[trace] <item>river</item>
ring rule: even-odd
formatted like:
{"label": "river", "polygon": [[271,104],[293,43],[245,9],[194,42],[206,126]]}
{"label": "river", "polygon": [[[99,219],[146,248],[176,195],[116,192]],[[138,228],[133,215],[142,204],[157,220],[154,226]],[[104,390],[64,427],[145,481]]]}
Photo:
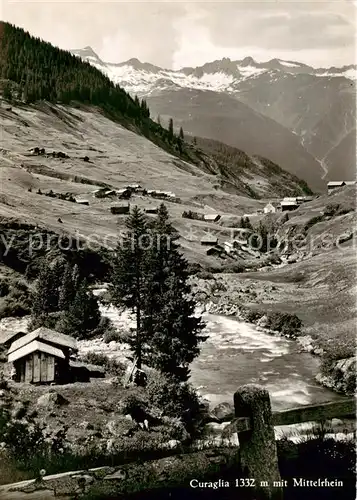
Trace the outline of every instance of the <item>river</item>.
{"label": "river", "polygon": [[200,355],[191,366],[191,381],[201,394],[214,405],[224,401],[233,402],[233,394],[239,386],[248,383],[255,383],[263,386],[269,391],[273,409],[280,410],[302,405],[318,403],[339,399],[341,396],[321,386],[315,382],[314,377],[318,370],[320,359],[302,351],[297,342],[286,338],[267,334],[256,329],[254,325],[240,321],[234,318],[208,314],[204,314],[203,318],[206,323],[205,333],[209,334],[209,338],[202,346]]}
{"label": "river", "polygon": [[[203,318],[206,323],[205,334],[209,335],[208,340],[202,344],[200,356],[191,364],[191,381],[201,394],[214,405],[224,401],[233,402],[233,394],[240,385],[254,383],[264,386],[270,392],[273,409],[278,410],[296,406],[335,400],[342,397],[338,394],[321,386],[315,382],[314,377],[318,371],[320,359],[302,351],[297,342],[286,338],[267,334],[256,329],[255,325],[243,322],[235,318],[204,313]],[[95,340],[78,342],[82,353],[95,350],[120,358],[125,359],[128,353],[120,344],[110,345]],[[108,308],[101,306],[101,313],[111,319],[116,327],[121,330],[136,326],[132,316],[127,312],[120,314],[114,306]],[[0,332],[26,331],[29,318],[6,318],[0,321]],[[97,296],[99,291],[94,291]]]}

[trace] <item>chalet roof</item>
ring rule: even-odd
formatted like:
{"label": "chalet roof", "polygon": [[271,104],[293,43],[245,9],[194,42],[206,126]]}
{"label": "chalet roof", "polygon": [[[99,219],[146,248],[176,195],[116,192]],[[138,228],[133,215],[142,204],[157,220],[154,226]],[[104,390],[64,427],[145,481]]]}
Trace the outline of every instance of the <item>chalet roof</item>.
{"label": "chalet roof", "polygon": [[290,200],[283,200],[281,203],[282,206],[297,206],[299,205],[297,201],[295,200],[296,201]]}
{"label": "chalet roof", "polygon": [[329,181],[328,183],[328,187],[339,187],[345,185],[345,181]]}
{"label": "chalet roof", "polygon": [[64,353],[59,349],[49,345],[36,340],[34,340],[13,352],[8,355],[8,361],[9,363],[13,362],[30,354],[37,351],[43,352],[54,356],[60,358],[65,359]]}
{"label": "chalet roof", "polygon": [[284,197],[283,201],[285,202],[286,201],[293,202],[297,202],[297,197]]}
{"label": "chalet roof", "polygon": [[18,331],[0,331],[0,345],[4,344],[8,342],[14,337],[18,336],[19,334],[26,335],[26,333],[20,330]]}
{"label": "chalet roof", "polygon": [[209,243],[216,244],[218,242],[218,238],[212,235],[206,235],[208,236],[204,236],[201,240],[201,243]]}
{"label": "chalet roof", "polygon": [[208,220],[208,221],[210,220],[215,221],[220,218],[220,215],[218,214],[205,214],[204,216],[204,220]]}
{"label": "chalet roof", "polygon": [[11,344],[8,354],[13,352],[32,342],[33,340],[40,339],[68,348],[77,349],[77,344],[75,339],[69,336],[44,327],[41,327],[36,330],[20,338]]}

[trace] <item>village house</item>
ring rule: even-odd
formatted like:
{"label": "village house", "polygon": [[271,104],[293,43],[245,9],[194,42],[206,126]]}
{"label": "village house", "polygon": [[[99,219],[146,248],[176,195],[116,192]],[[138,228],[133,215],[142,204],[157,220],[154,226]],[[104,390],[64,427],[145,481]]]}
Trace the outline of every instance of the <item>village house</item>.
{"label": "village house", "polygon": [[97,189],[92,193],[95,198],[104,198],[105,196],[105,194],[108,190],[108,188],[100,188],[98,189]]}
{"label": "village house", "polygon": [[269,202],[264,208],[263,210],[265,214],[276,213],[277,209],[277,208],[273,203]]}
{"label": "village house", "polygon": [[130,198],[132,194],[132,190],[128,188],[121,188],[123,189],[116,190],[116,195],[121,199],[128,199]]}
{"label": "village house", "polygon": [[67,335],[42,327],[25,335],[19,338],[12,343],[8,351],[8,363],[12,363],[15,370],[15,380],[19,382],[36,383],[65,383],[71,381],[71,374],[69,366],[70,359],[70,355],[77,351],[77,344],[75,339]]}
{"label": "village house", "polygon": [[204,217],[204,221],[209,222],[218,222],[221,217],[219,214],[205,214]]}
{"label": "village house", "polygon": [[110,209],[111,213],[115,215],[128,214],[130,213],[130,204],[124,204],[122,205],[115,205],[110,207]]}
{"label": "village house", "polygon": [[137,183],[135,184],[130,184],[126,186],[126,189],[136,192],[141,189],[143,189],[141,185]]}

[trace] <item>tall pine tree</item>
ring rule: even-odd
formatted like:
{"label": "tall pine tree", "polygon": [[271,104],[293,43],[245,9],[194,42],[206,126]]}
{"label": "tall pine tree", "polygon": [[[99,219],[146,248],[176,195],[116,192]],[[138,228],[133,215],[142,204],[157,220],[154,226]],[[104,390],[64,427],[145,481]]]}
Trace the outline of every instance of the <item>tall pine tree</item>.
{"label": "tall pine tree", "polygon": [[172,142],[174,137],[174,133],[173,120],[171,117],[169,121],[168,134],[168,139],[171,144]]}
{"label": "tall pine tree", "polygon": [[126,307],[131,309],[135,313],[136,319],[136,329],[135,336],[133,340],[133,347],[137,360],[137,366],[140,370],[142,363],[143,340],[142,335],[142,310],[146,292],[147,275],[146,266],[148,252],[146,239],[149,234],[146,218],[142,211],[136,205],[127,220],[127,231],[122,240],[118,245],[114,259],[112,276],[109,288],[111,295],[113,304],[119,307]]}
{"label": "tall pine tree", "polygon": [[143,315],[143,329],[145,333],[145,341],[148,347],[147,364],[180,381],[186,381],[189,376],[189,364],[199,355],[199,344],[206,339],[200,335],[204,325],[200,318],[195,316],[195,302],[189,297],[190,287],[188,283],[189,274],[188,269],[188,264],[180,252],[177,242],[177,233],[170,222],[166,207],[163,203],[160,207],[157,219],[153,229],[155,236],[155,246],[151,249],[148,264],[148,272],[149,280]]}

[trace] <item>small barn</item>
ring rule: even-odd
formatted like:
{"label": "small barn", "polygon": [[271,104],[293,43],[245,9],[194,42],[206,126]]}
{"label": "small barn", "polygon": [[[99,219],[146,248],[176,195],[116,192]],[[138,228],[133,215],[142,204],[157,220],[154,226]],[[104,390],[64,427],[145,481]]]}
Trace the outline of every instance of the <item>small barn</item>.
{"label": "small barn", "polygon": [[295,198],[295,201],[283,200],[281,203],[281,208],[282,212],[286,211],[290,211],[295,210],[299,207],[299,203],[298,203]]}
{"label": "small barn", "polygon": [[27,334],[13,342],[10,347],[8,353],[8,363],[12,363],[15,369],[15,380],[19,382],[36,383],[65,383],[70,381],[71,377],[69,365],[69,360],[71,353],[77,351],[77,345],[75,339],[67,335],[42,327],[34,331]]}
{"label": "small barn", "polygon": [[124,204],[126,205],[119,205],[111,206],[110,209],[111,213],[117,215],[125,214],[129,214],[130,212],[130,205],[128,204]]}
{"label": "small barn", "polygon": [[159,211],[158,207],[150,207],[145,209],[145,213],[150,214],[158,214],[158,209]]}
{"label": "small barn", "polygon": [[85,199],[83,199],[75,198],[75,202],[82,205],[89,206],[89,201]]}
{"label": "small barn", "polygon": [[200,241],[201,245],[207,245],[213,246],[218,244],[218,239],[216,236],[212,235],[205,235]]}
{"label": "small barn", "polygon": [[335,189],[338,188],[345,186],[347,184],[343,181],[331,181],[329,182],[328,183],[328,191],[329,193]]}
{"label": "small barn", "polygon": [[205,214],[204,217],[204,221],[208,222],[212,222],[214,223],[219,221],[221,217],[219,214]]}

